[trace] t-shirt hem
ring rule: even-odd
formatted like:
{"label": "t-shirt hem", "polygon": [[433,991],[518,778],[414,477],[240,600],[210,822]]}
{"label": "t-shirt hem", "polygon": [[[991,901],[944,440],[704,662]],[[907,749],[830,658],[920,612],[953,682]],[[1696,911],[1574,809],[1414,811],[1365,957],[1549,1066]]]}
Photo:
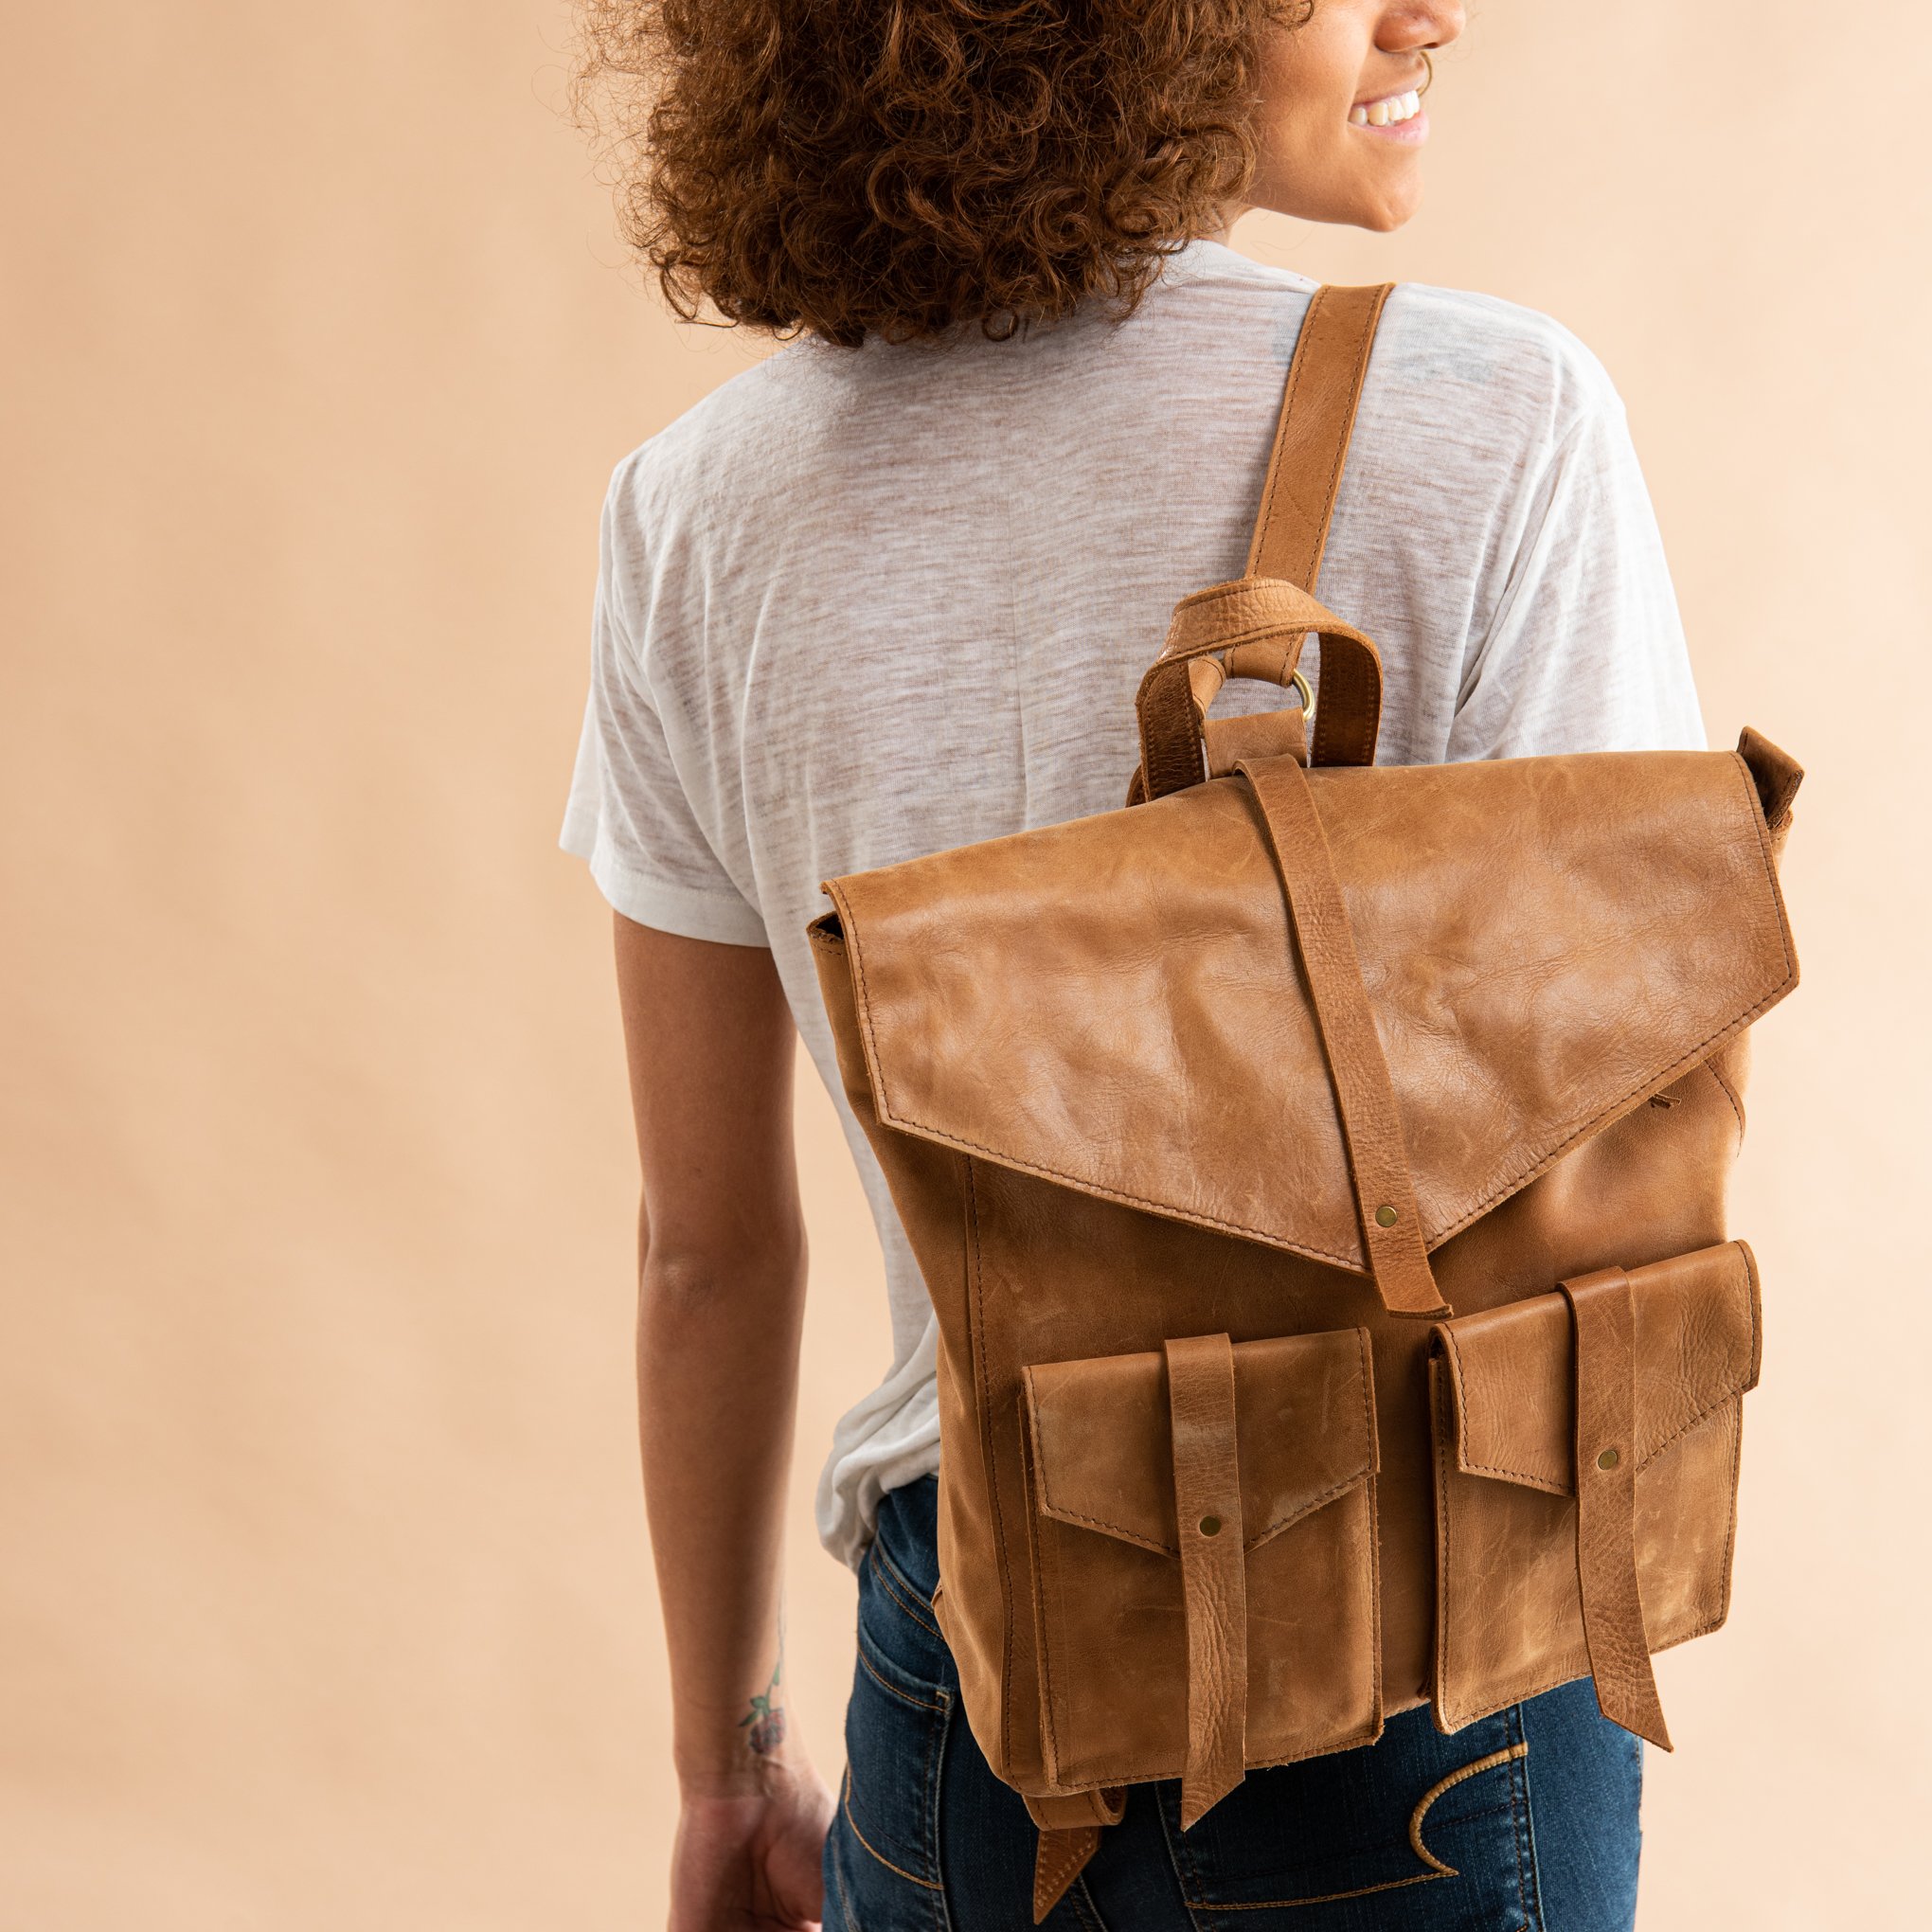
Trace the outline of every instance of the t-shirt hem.
{"label": "t-shirt hem", "polygon": [[655,879],[638,871],[620,858],[601,826],[591,830],[568,820],[558,842],[562,850],[584,860],[598,887],[614,910],[635,923],[681,937],[726,944],[769,947],[769,938],[763,920],[742,897],[707,892]]}

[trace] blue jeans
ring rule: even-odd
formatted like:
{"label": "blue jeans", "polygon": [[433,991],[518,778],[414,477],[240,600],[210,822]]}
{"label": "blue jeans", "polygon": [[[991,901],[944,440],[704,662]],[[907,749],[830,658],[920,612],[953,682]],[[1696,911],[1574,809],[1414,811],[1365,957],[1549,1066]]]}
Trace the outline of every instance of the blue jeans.
{"label": "blue jeans", "polygon": [[[1586,1679],[1514,1706],[1444,1738],[1424,1708],[1393,1717],[1374,1745],[1255,1773],[1183,1834],[1175,1782],[1131,1787],[1125,1816],[1046,1922],[1051,1932],[1629,1932],[1636,1915],[1641,1744],[1600,1716]],[[937,1578],[935,1479],[927,1478],[887,1494],[861,1576],[857,1669],[847,1720],[848,1771],[825,1854],[825,1932],[1027,1932],[1036,1833],[1020,1798],[993,1776],[960,1711],[958,1675],[930,1607]]]}

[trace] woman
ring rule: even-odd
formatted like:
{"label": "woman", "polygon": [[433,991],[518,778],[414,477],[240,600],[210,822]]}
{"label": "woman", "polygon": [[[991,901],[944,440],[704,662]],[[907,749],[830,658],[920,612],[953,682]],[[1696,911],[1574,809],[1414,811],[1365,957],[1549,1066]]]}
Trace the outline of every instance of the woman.
{"label": "woman", "polygon": [[[847,1116],[886,1251],[896,1351],[886,1379],[841,1423],[818,1494],[821,1537],[861,1574],[860,1654],[847,1733],[866,1791],[834,1808],[784,1709],[777,1578],[806,1265],[789,1127],[795,1028],[836,1100],[841,1090],[803,932],[824,878],[1116,806],[1136,757],[1132,692],[1180,595],[1239,574],[1286,368],[1313,283],[1245,261],[1221,239],[1245,206],[1386,231],[1417,206],[1431,54],[1461,31],[1458,0],[671,0],[592,7],[586,73],[625,116],[628,230],[678,306],[799,338],[712,396],[618,466],[603,517],[592,692],[564,835],[611,900],[643,1174],[638,1379],[647,1496],[672,1669],[681,1816],[671,1877],[673,1932],[790,1926],[1026,1926],[1034,1836],[1020,1798],[992,1777],[957,1707],[957,1674],[931,1616],[936,1435],[930,1307],[876,1166]],[[1489,298],[1404,285],[1388,301],[1358,418],[1318,594],[1383,645],[1385,762],[1704,742],[1655,527],[1613,387],[1584,349],[1550,321]],[[1184,1838],[1161,1787],[1142,1787],[1049,1923],[1140,1932],[1201,1925],[1606,1931],[1634,1917],[1640,1747],[1600,1717],[1583,1682],[1485,1720],[1511,1749],[1435,1733],[1426,1708],[1397,1714],[1376,1746],[1253,1775]],[[1437,1789],[1424,1856],[1410,1847],[1411,1815]],[[1213,1917],[1238,1878],[1242,1916]]]}

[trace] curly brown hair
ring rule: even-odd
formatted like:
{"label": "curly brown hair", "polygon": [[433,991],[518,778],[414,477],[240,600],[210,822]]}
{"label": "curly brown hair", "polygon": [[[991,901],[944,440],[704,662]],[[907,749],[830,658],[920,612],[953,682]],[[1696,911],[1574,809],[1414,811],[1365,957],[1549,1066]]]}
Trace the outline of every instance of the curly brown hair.
{"label": "curly brown hair", "polygon": [[1314,0],[580,0],[581,39],[573,98],[581,120],[610,142],[623,237],[654,269],[672,310],[690,320],[707,305],[725,321],[855,347],[870,332],[894,341],[939,337],[966,323],[995,338],[1063,315],[1090,295],[1132,309],[1175,247],[1219,226],[1225,205],[1246,188],[1256,160],[1251,131],[1262,29],[1310,12]]}

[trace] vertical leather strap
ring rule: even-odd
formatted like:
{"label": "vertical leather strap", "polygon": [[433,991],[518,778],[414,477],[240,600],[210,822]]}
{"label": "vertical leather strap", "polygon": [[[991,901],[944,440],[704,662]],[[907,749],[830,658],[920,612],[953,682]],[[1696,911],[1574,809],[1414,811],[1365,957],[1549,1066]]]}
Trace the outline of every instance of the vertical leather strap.
{"label": "vertical leather strap", "polygon": [[1627,1274],[1614,1267],[1560,1284],[1570,1307],[1575,1335],[1575,1472],[1577,1497],[1577,1562],[1586,1646],[1601,1711],[1605,1717],[1665,1749],[1671,1748],[1651,1661],[1636,1565],[1635,1488],[1637,1466],[1633,1297]]}
{"label": "vertical leather strap", "polygon": [[1431,1317],[1450,1313],[1435,1282],[1422,1236],[1408,1158],[1381,1041],[1364,983],[1344,900],[1306,772],[1292,759],[1240,763],[1260,809],[1289,907],[1295,940],[1306,976],[1342,1125],[1366,1255],[1377,1291],[1390,1313]]}
{"label": "vertical leather strap", "polygon": [[1312,297],[1289,368],[1261,508],[1252,536],[1245,576],[1282,579],[1314,593],[1378,322],[1392,284],[1370,286],[1322,286]]}
{"label": "vertical leather strap", "polygon": [[[1247,577],[1281,579],[1314,593],[1378,325],[1392,284],[1323,287],[1310,300],[1284,387],[1280,415],[1246,565]],[[1370,686],[1361,661],[1322,647],[1313,760],[1315,764],[1371,762],[1381,706],[1379,681]]]}
{"label": "vertical leather strap", "polygon": [[1097,1851],[1102,1827],[1118,1822],[1124,1812],[1125,1787],[1109,1787],[1103,1790],[1051,1798],[1028,1797],[1025,1802],[1039,1831],[1032,1898],[1033,1923],[1041,1924]]}
{"label": "vertical leather strap", "polygon": [[1166,1341],[1172,1457],[1188,1655],[1188,1747],[1182,1782],[1181,1820],[1188,1829],[1244,1778],[1247,1665],[1244,1543],[1237,1452],[1234,1368],[1230,1337],[1225,1333]]}

